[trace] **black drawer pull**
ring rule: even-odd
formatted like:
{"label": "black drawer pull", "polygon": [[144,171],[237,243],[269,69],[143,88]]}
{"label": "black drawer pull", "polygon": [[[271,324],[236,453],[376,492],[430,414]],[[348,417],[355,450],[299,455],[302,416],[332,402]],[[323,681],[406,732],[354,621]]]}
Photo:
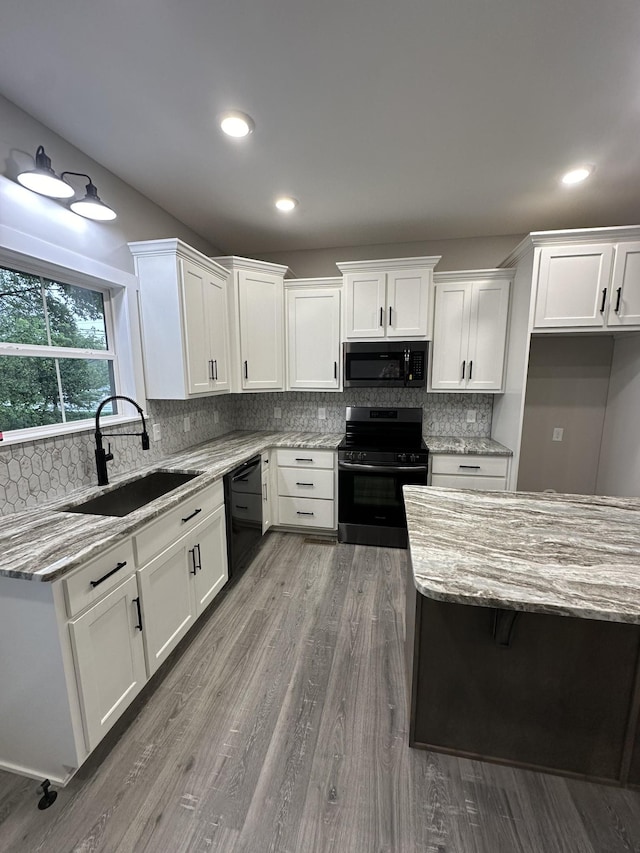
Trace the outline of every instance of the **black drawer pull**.
{"label": "black drawer pull", "polygon": [[135,625],[135,628],[141,631],[143,630],[142,617],[141,611],[140,598],[138,597],[133,599],[133,602],[136,604],[137,608],[138,624]]}
{"label": "black drawer pull", "polygon": [[478,469],[478,470],[482,467],[479,465],[467,465],[461,464],[460,463],[459,468],[466,469]]}
{"label": "black drawer pull", "polygon": [[313,512],[307,512],[297,511],[297,515],[302,516],[313,516],[316,514]]}
{"label": "black drawer pull", "polygon": [[201,513],[202,509],[198,508],[192,513],[188,516],[184,518],[181,519],[183,524],[184,523],[185,523],[200,513]]}
{"label": "black drawer pull", "polygon": [[195,545],[193,549],[189,549],[189,553],[192,557],[193,568],[191,570],[190,568],[190,573],[194,575],[195,576],[197,572],[197,567],[195,551]]}
{"label": "black drawer pull", "polygon": [[299,486],[313,487],[314,485],[314,483],[300,482],[296,482],[296,485]]}
{"label": "black drawer pull", "polygon": [[236,504],[235,507],[236,509],[247,510],[248,510],[248,506],[246,505],[240,505]]}
{"label": "black drawer pull", "polygon": [[464,380],[465,376],[466,360],[462,362],[462,372],[461,379]]}
{"label": "black drawer pull", "polygon": [[388,325],[391,326],[392,326],[392,308],[393,307],[389,306],[389,321]]}
{"label": "black drawer pull", "polygon": [[602,292],[602,301],[600,309],[600,313],[603,313],[605,309],[607,290],[607,288],[604,288]]}
{"label": "black drawer pull", "polygon": [[334,379],[337,379],[338,377],[338,368],[337,361],[334,361]]}
{"label": "black drawer pull", "polygon": [[122,561],[117,564],[115,568],[110,571],[97,580],[95,581],[90,581],[90,585],[94,588],[102,583],[122,568],[127,565],[127,561]]}
{"label": "black drawer pull", "polygon": [[381,327],[383,326],[384,318],[384,311],[383,307],[380,307],[380,315],[379,326]]}
{"label": "black drawer pull", "polygon": [[618,313],[620,308],[621,297],[621,293],[622,289],[620,286],[617,290],[617,296],[615,309],[615,313]]}
{"label": "black drawer pull", "polygon": [[312,462],[314,461],[313,458],[295,458],[295,461],[298,462]]}
{"label": "black drawer pull", "polygon": [[217,381],[218,379],[217,360],[218,359],[214,360],[214,380]]}
{"label": "black drawer pull", "polygon": [[471,360],[469,363],[469,380],[473,379],[472,378],[473,361]]}
{"label": "black drawer pull", "polygon": [[244,364],[244,375],[245,379],[248,379],[248,363],[245,359]]}

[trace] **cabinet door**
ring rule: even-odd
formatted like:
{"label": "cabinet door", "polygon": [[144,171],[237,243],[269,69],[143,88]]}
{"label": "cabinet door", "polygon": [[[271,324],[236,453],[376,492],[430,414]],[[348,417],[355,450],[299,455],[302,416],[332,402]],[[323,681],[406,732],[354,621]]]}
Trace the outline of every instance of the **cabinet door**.
{"label": "cabinet door", "polygon": [[92,751],[143,687],[147,679],[144,657],[142,632],[138,628],[138,613],[136,603],[138,592],[136,577],[132,576],[82,615],[69,623],[87,748]]}
{"label": "cabinet door", "polygon": [[612,326],[640,326],[640,243],[620,244],[616,247],[609,307],[608,324]]}
{"label": "cabinet door", "polygon": [[161,553],[138,571],[138,578],[142,607],[147,665],[150,676],[154,673],[191,627],[195,619],[195,608],[190,573],[194,569],[188,552],[189,542],[188,537],[182,537],[179,541]]}
{"label": "cabinet door", "polygon": [[467,282],[435,284],[435,304],[431,383],[433,390],[460,390],[465,388],[468,365],[468,348],[470,313],[470,302],[472,293],[471,284]]}
{"label": "cabinet door", "polygon": [[472,391],[498,391],[502,388],[507,329],[510,282],[505,281],[472,282],[471,316],[470,314],[467,377],[466,389]]}
{"label": "cabinet door", "polygon": [[184,319],[184,340],[187,376],[187,389],[189,394],[208,392],[212,389],[210,344],[208,331],[209,305],[209,289],[211,285],[204,270],[191,262],[182,260],[182,284]]}
{"label": "cabinet door", "polygon": [[427,336],[428,304],[430,273],[424,270],[388,272],[387,276],[387,290],[386,335],[391,338],[396,337],[404,338],[423,337]]}
{"label": "cabinet door", "polygon": [[210,346],[211,366],[210,371],[212,388],[217,391],[230,390],[228,321],[226,282],[211,278],[207,283],[207,323]]}
{"label": "cabinet door", "polygon": [[199,616],[222,588],[228,579],[227,551],[225,521],[225,508],[223,504],[211,516],[199,525],[199,529],[193,531],[188,550],[190,561],[190,569],[195,590],[196,616]]}
{"label": "cabinet door", "polygon": [[300,288],[287,290],[288,388],[292,390],[339,390],[340,337],[340,294],[338,290]]}
{"label": "cabinet door", "polygon": [[239,275],[239,294],[242,386],[243,390],[283,389],[283,278],[263,273],[252,273],[241,271]]}
{"label": "cabinet door", "polygon": [[384,337],[386,332],[386,275],[382,273],[350,273],[345,276],[345,335],[347,339],[366,339]]}
{"label": "cabinet door", "polygon": [[540,252],[540,263],[536,300],[534,328],[599,327],[604,327],[613,258],[613,246],[608,244],[585,246],[544,247]]}

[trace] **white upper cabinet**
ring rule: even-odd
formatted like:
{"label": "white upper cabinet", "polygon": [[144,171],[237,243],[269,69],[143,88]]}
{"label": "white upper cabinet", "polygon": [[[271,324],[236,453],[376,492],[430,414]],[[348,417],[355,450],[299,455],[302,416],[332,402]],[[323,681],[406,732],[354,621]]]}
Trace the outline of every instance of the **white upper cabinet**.
{"label": "white upper cabinet", "polygon": [[147,397],[151,399],[183,399],[230,390],[227,294],[229,272],[223,267],[176,239],[130,243],[140,286],[140,304]]}
{"label": "white upper cabinet", "polygon": [[588,241],[588,234],[577,232],[567,233],[565,244],[562,235],[551,237],[554,241],[552,245],[544,245],[545,233],[537,234],[537,284],[531,330],[599,329],[606,330],[622,327],[640,327],[640,242],[627,242],[629,236],[638,236],[638,229],[616,229],[602,229],[597,232],[599,240]]}
{"label": "white upper cabinet", "polygon": [[296,281],[286,286],[287,330],[287,390],[340,390],[340,315],[341,279],[309,279]]}
{"label": "white upper cabinet", "polygon": [[261,391],[284,390],[284,293],[283,280],[288,267],[235,257],[222,257],[215,260],[231,271],[230,320],[232,362],[232,391]]}
{"label": "white upper cabinet", "polygon": [[434,266],[440,260],[439,256],[415,258],[349,262],[337,263],[338,267],[343,274],[344,286],[344,338],[348,340],[370,340],[378,338],[424,339],[429,337],[429,305]]}
{"label": "white upper cabinet", "polygon": [[507,331],[510,286],[512,274],[508,269],[459,273],[443,273],[435,275],[435,301],[433,343],[431,357],[431,387],[432,391],[497,392],[502,391]]}

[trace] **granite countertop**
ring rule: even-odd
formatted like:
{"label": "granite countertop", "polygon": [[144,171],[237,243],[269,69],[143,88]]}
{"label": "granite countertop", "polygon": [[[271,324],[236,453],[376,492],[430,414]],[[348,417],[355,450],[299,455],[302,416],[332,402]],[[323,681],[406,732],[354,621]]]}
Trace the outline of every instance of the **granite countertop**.
{"label": "granite countertop", "polygon": [[545,613],[635,624],[640,624],[640,499],[532,493],[490,492],[424,487],[404,487],[412,568],[417,591],[432,599],[457,603]]}
{"label": "granite countertop", "polygon": [[[236,431],[209,442],[172,455],[139,469],[135,473],[113,478],[108,487],[85,487],[74,490],[64,497],[3,518],[0,527],[0,576],[43,581],[52,581],[113,546],[158,516],[222,477],[243,461],[269,448],[280,447],[335,450],[344,434],[323,434],[295,432]],[[121,484],[141,477],[153,470],[184,472],[200,474],[195,479],[121,518],[64,512],[63,507],[79,504]]]}
{"label": "granite countertop", "polygon": [[446,437],[425,435],[424,439],[430,454],[474,454],[504,456],[513,456],[512,452],[509,448],[490,438],[474,437]]}

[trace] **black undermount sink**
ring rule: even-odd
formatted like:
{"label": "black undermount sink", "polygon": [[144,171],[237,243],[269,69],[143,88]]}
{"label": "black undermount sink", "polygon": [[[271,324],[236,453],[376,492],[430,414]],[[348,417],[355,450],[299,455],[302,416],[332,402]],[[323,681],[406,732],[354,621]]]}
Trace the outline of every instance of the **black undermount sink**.
{"label": "black undermount sink", "polygon": [[78,505],[66,507],[63,511],[106,516],[122,517],[145,505],[195,478],[198,474],[174,472],[156,471],[141,478],[128,483]]}

